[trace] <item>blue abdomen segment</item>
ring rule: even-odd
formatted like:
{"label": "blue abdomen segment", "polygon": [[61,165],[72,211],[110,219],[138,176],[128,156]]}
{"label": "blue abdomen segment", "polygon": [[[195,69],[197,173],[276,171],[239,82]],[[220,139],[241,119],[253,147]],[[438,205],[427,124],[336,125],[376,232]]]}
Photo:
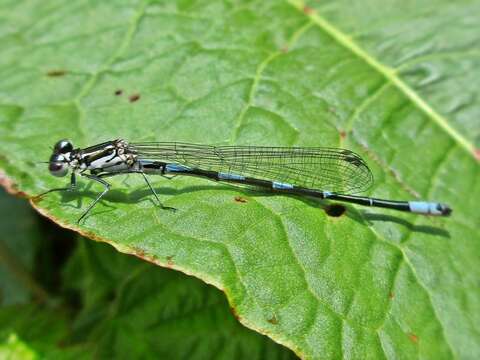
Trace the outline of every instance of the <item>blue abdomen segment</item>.
{"label": "blue abdomen segment", "polygon": [[447,211],[449,214],[450,210],[451,209],[446,209],[445,205],[433,202],[415,201],[409,201],[408,203],[411,212],[415,213],[433,215],[446,215]]}
{"label": "blue abdomen segment", "polygon": [[272,188],[276,190],[290,190],[294,188],[294,187],[292,184],[279,182],[274,181],[273,183],[272,181]]}
{"label": "blue abdomen segment", "polygon": [[171,163],[173,164],[166,164],[165,167],[165,172],[170,173],[183,173],[191,171],[191,168],[187,166],[179,164],[175,164]]}
{"label": "blue abdomen segment", "polygon": [[241,180],[239,181],[245,180],[245,177],[241,175],[237,174],[231,173],[218,172],[218,179],[221,180]]}

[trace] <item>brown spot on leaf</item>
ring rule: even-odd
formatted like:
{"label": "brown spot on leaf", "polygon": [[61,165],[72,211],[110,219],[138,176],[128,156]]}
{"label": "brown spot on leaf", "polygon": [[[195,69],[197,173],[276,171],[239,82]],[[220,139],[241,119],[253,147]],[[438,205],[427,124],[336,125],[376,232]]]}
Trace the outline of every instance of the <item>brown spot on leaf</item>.
{"label": "brown spot on leaf", "polygon": [[117,90],[116,90],[114,94],[117,96],[119,96],[123,94],[123,90],[119,89]]}
{"label": "brown spot on leaf", "polygon": [[393,292],[390,292],[389,295],[389,299],[393,300],[395,296]]}
{"label": "brown spot on leaf", "polygon": [[410,333],[409,336],[410,340],[415,343],[419,342],[418,341],[418,336],[413,333]]}
{"label": "brown spot on leaf", "polygon": [[64,70],[60,70],[56,69],[58,70],[52,70],[47,72],[46,75],[50,77],[60,77],[65,75],[66,73],[66,71]]}
{"label": "brown spot on leaf", "polygon": [[18,191],[17,189],[16,195],[22,198],[28,198],[28,196],[25,192],[21,191]]}
{"label": "brown spot on leaf", "polygon": [[288,45],[286,45],[284,46],[279,50],[283,53],[287,53],[289,50],[289,49]]}
{"label": "brown spot on leaf", "polygon": [[315,11],[315,10],[307,5],[306,4],[303,8],[303,11],[306,15],[310,15],[314,13]]}
{"label": "brown spot on leaf", "polygon": [[345,139],[347,134],[346,133],[343,129],[339,134],[341,139],[343,140]]}
{"label": "brown spot on leaf", "polygon": [[231,307],[230,308],[230,309],[235,318],[236,318],[239,322],[241,318],[240,317],[235,308]]}
{"label": "brown spot on leaf", "polygon": [[477,161],[480,161],[480,147],[479,149],[475,149],[474,152],[474,156]]}
{"label": "brown spot on leaf", "polygon": [[131,94],[133,95],[129,96],[129,101],[133,103],[134,102],[138,101],[140,98],[140,94]]}
{"label": "brown spot on leaf", "polygon": [[331,204],[326,207],[325,210],[327,214],[328,215],[332,217],[338,217],[342,216],[345,212],[346,210],[345,206],[344,206],[340,204]]}
{"label": "brown spot on leaf", "polygon": [[135,248],[135,253],[138,257],[143,258],[145,257],[145,251],[142,249],[137,248],[136,250]]}
{"label": "brown spot on leaf", "polygon": [[167,266],[170,268],[174,266],[173,256],[166,256],[167,262]]}
{"label": "brown spot on leaf", "polygon": [[267,319],[268,322],[274,325],[277,325],[278,324],[278,320],[276,316],[274,314],[271,318]]}
{"label": "brown spot on leaf", "polygon": [[234,198],[236,202],[242,203],[246,203],[247,201],[246,199],[240,196],[237,196]]}
{"label": "brown spot on leaf", "polygon": [[6,174],[1,171],[0,172],[0,186],[3,186],[8,193],[14,195],[25,198],[28,198],[27,194],[23,192],[18,190],[17,184],[14,183],[11,179],[6,176]]}
{"label": "brown spot on leaf", "polygon": [[159,265],[157,260],[156,256],[152,255],[149,255],[143,252],[142,254],[136,253],[138,252],[133,252],[133,256],[134,255],[141,259],[149,262],[156,265]]}

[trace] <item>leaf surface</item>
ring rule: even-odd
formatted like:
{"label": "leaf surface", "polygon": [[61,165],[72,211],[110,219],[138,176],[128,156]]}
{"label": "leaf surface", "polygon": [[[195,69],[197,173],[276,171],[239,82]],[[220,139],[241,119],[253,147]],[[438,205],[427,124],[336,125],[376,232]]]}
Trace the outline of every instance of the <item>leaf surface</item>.
{"label": "leaf surface", "polygon": [[446,202],[455,210],[449,219],[430,218],[348,206],[346,214],[337,218],[327,216],[320,203],[297,198],[255,194],[198,179],[151,179],[165,205],[180,209],[174,214],[157,209],[140,178],[112,178],[113,189],[80,226],[75,221],[101,189],[95,185],[81,188],[78,194],[52,194],[34,206],[42,213],[87,236],[109,242],[119,250],[192,274],[223,290],[242,323],[310,358],[397,358],[474,358],[480,356],[478,324],[480,311],[478,283],[480,254],[477,201],[480,197],[478,155],[479,119],[478,88],[480,58],[478,31],[469,31],[478,22],[479,2],[396,2],[389,6],[374,0],[353,5],[345,0],[304,3],[300,1],[129,1],[117,3],[55,2],[4,3],[0,67],[0,162],[9,182],[30,196],[63,184],[35,162],[48,159],[50,146],[58,139],[69,138],[82,147],[118,137],[136,141],[181,141],[218,144],[294,145],[347,147],[365,156],[377,181],[369,194],[379,198],[404,199],[421,198]]}

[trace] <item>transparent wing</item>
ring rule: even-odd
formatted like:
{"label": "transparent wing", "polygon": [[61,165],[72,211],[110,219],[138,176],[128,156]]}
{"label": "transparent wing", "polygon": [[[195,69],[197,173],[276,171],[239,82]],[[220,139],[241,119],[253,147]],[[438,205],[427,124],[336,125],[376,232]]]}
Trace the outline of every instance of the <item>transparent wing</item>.
{"label": "transparent wing", "polygon": [[138,158],[163,161],[169,163],[176,163],[199,169],[235,174],[260,179],[287,183],[306,188],[353,194],[364,191],[372,185],[373,177],[365,161],[357,154],[349,150],[333,148],[270,147],[252,146],[216,146],[181,143],[159,142],[149,142],[147,143],[135,143],[129,144],[129,151],[136,154]]}

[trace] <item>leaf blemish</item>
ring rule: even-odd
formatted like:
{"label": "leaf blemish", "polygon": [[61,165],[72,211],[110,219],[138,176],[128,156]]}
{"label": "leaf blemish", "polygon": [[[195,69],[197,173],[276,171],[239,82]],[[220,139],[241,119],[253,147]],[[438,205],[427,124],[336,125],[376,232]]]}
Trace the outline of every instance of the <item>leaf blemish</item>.
{"label": "leaf blemish", "polygon": [[0,186],[3,186],[6,191],[11,194],[14,195],[21,197],[28,198],[27,194],[23,192],[18,190],[17,184],[16,184],[11,180],[1,171],[0,172]]}
{"label": "leaf blemish", "polygon": [[306,4],[303,8],[303,12],[308,15],[312,14],[312,12],[313,14],[315,10],[307,5]]}
{"label": "leaf blemish", "polygon": [[235,318],[236,318],[239,322],[241,318],[240,317],[237,312],[235,308],[231,307],[230,308],[230,309]]}
{"label": "leaf blemish", "polygon": [[66,73],[66,71],[64,70],[51,70],[46,73],[47,76],[52,77],[60,77],[65,75]]}
{"label": "leaf blemish", "polygon": [[142,249],[138,249],[140,248],[136,249],[135,250],[135,254],[141,258],[144,258],[145,256],[145,251]]}
{"label": "leaf blemish", "polygon": [[278,320],[274,314],[271,318],[267,319],[268,322],[274,325],[277,325],[278,324]]}
{"label": "leaf blemish", "polygon": [[342,216],[345,212],[346,210],[345,206],[344,206],[340,204],[331,204],[333,205],[329,205],[325,208],[326,214],[332,217],[338,217]]}
{"label": "leaf blemish", "polygon": [[346,137],[346,132],[342,130],[339,134],[341,139],[344,140]]}
{"label": "leaf blemish", "polygon": [[117,96],[119,96],[123,94],[123,90],[119,89],[117,90],[113,93]]}
{"label": "leaf blemish", "polygon": [[480,161],[480,147],[479,149],[475,149],[474,151],[474,155],[477,161]]}
{"label": "leaf blemish", "polygon": [[173,267],[174,263],[173,258],[173,256],[166,256],[167,262],[167,266],[169,267]]}
{"label": "leaf blemish", "polygon": [[419,342],[418,341],[418,336],[412,333],[410,333],[409,336],[410,340],[415,343]]}
{"label": "leaf blemish", "polygon": [[233,199],[237,202],[242,203],[247,203],[247,200],[244,198],[240,196],[237,196]]}
{"label": "leaf blemish", "polygon": [[140,99],[140,95],[138,94],[134,94],[129,97],[129,101],[132,103],[138,101]]}

